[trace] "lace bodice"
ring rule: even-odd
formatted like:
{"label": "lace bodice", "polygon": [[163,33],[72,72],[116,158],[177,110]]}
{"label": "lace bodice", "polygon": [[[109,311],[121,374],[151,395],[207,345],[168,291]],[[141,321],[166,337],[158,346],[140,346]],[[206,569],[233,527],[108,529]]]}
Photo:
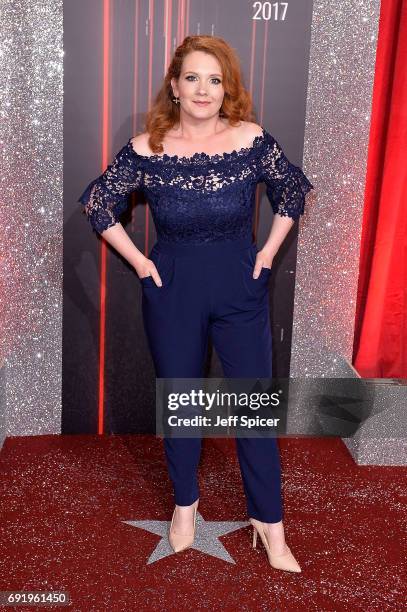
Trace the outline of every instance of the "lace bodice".
{"label": "lace bodice", "polygon": [[121,214],[128,206],[130,193],[136,190],[142,191],[149,204],[159,240],[167,242],[198,243],[242,238],[251,235],[255,198],[256,184],[265,182],[267,195],[274,213],[296,219],[304,213],[305,195],[313,186],[300,168],[289,162],[280,145],[264,128],[261,135],[255,137],[250,147],[214,155],[196,153],[190,157],[163,154],[141,155],[134,150],[131,138],[104,172],[87,186],[78,201],[85,206],[85,212],[93,230],[100,233],[117,223]]}

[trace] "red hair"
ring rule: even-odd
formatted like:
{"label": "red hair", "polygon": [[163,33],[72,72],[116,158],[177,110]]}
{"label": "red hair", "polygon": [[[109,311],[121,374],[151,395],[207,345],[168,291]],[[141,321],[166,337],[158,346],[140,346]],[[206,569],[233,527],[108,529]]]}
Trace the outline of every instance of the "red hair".
{"label": "red hair", "polygon": [[185,37],[183,41],[177,48],[169,66],[162,85],[146,118],[146,130],[149,134],[148,144],[154,154],[163,152],[162,141],[166,132],[179,122],[180,111],[179,104],[175,104],[172,100],[174,96],[171,84],[171,79],[179,79],[184,58],[192,51],[202,51],[213,55],[218,61],[222,69],[224,93],[224,98],[219,114],[227,118],[230,125],[236,126],[242,120],[253,120],[252,101],[249,93],[243,86],[239,59],[234,49],[221,38],[207,35],[194,35]]}

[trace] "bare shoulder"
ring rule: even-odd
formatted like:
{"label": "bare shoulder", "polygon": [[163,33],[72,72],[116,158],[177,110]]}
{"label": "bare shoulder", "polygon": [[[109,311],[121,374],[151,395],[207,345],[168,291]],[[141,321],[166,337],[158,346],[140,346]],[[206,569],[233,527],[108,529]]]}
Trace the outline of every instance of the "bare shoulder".
{"label": "bare shoulder", "polygon": [[148,156],[152,154],[152,152],[148,144],[149,135],[148,132],[144,132],[138,135],[137,135],[130,139],[131,144],[135,152],[140,155],[144,155]]}
{"label": "bare shoulder", "polygon": [[253,122],[245,121],[241,121],[239,128],[236,128],[240,131],[238,135],[241,147],[249,147],[252,145],[255,138],[263,135],[263,128],[258,124]]}

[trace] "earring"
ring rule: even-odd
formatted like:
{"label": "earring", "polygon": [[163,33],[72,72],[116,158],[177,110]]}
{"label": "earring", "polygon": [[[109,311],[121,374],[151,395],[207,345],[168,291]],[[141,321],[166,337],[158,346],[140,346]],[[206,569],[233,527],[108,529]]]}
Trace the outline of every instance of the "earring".
{"label": "earring", "polygon": [[176,103],[174,104],[178,104],[179,102],[179,97],[176,97],[172,98],[172,101]]}

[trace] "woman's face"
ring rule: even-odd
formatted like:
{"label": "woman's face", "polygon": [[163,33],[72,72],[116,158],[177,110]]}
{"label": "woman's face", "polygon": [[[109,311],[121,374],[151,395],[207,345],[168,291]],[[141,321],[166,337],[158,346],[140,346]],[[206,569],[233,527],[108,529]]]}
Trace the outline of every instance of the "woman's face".
{"label": "woman's face", "polygon": [[206,119],[218,114],[222,104],[224,95],[223,80],[221,67],[218,61],[213,55],[200,51],[192,51],[184,58],[180,75],[178,81],[171,79],[171,83],[173,90],[175,96],[179,98],[180,107],[183,112],[197,119]]}

